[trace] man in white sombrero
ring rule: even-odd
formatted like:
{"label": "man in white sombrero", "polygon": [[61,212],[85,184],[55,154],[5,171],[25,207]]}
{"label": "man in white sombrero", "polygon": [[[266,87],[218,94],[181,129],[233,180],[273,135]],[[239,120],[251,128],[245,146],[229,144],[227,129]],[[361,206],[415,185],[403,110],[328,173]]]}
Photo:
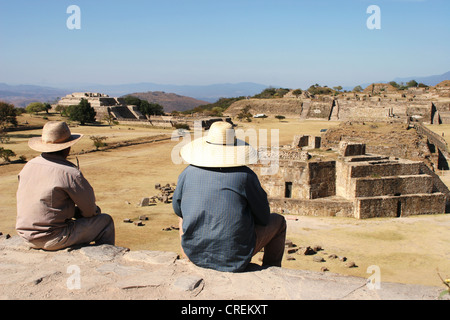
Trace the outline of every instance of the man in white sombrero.
{"label": "man in white sombrero", "polygon": [[190,165],[180,174],[172,202],[174,211],[180,218],[180,231],[183,254],[197,266],[223,271],[236,272],[245,270],[254,255],[264,247],[263,265],[280,267],[284,251],[286,232],[286,223],[283,216],[271,213],[266,193],[261,186],[258,177],[247,165],[257,162],[257,152],[249,144],[236,138],[234,129],[230,123],[220,121],[212,124],[207,135],[184,146],[180,152],[182,158]]}
{"label": "man in white sombrero", "polygon": [[82,138],[82,134],[72,134],[66,123],[58,121],[50,121],[44,125],[41,137],[31,138],[28,143],[30,148],[42,154],[26,164],[19,174],[19,184],[17,192],[17,212],[16,229],[18,233],[32,248],[48,250],[57,250],[76,245],[88,244],[93,241],[97,244],[115,244],[115,233],[113,220],[109,215],[102,213],[96,202],[94,190],[76,166],[67,160],[72,146]]}

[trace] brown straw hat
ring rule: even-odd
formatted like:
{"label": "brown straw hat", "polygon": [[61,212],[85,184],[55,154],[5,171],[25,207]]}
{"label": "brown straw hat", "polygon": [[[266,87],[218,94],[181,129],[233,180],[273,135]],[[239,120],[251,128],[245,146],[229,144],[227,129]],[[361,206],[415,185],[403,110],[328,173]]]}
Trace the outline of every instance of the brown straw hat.
{"label": "brown straw hat", "polygon": [[44,125],[41,137],[31,138],[28,142],[29,147],[35,151],[44,152],[54,152],[62,150],[67,148],[75,144],[82,138],[83,134],[72,134],[68,126],[65,122],[57,121],[49,121]]}
{"label": "brown straw hat", "polygon": [[219,121],[212,124],[210,128],[207,136],[195,140],[182,147],[180,151],[180,155],[187,163],[198,166],[205,167],[236,167],[251,164],[257,162],[257,154],[256,150],[244,141],[236,138],[235,131],[230,123],[223,121]]}

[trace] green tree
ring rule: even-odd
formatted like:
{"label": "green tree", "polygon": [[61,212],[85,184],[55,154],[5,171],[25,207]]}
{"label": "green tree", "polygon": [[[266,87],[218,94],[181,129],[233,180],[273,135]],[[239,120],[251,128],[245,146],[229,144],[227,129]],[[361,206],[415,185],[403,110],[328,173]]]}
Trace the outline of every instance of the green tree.
{"label": "green tree", "polygon": [[164,115],[164,108],[160,105],[156,103],[151,103],[145,100],[141,100],[141,102],[139,106],[138,107],[139,110],[142,114],[151,116],[152,115]]}
{"label": "green tree", "polygon": [[302,90],[301,89],[297,89],[292,92],[292,93],[297,97],[301,95],[302,94]]}
{"label": "green tree", "polygon": [[82,98],[79,104],[74,106],[70,106],[66,108],[66,113],[67,113],[70,120],[75,121],[79,121],[81,125],[85,125],[87,123],[94,123],[96,114],[95,110],[86,99]]}
{"label": "green tree", "polygon": [[13,126],[17,126],[16,110],[15,109],[13,104],[5,103],[7,102],[0,101],[0,128],[5,128],[8,123],[12,124]]}
{"label": "green tree", "polygon": [[25,107],[26,112],[32,114],[30,113],[38,114],[38,113],[46,110],[46,107],[43,103],[39,102],[33,102],[29,104],[28,104],[26,108]]}
{"label": "green tree", "polygon": [[290,91],[290,89],[286,88],[276,88],[271,87],[264,89],[261,93],[254,95],[253,98],[264,99],[276,98],[280,98]]}
{"label": "green tree", "polygon": [[400,85],[399,87],[399,83],[398,85],[395,81],[393,81],[389,82],[390,85],[398,89],[399,89]]}
{"label": "green tree", "polygon": [[127,105],[133,105],[137,106],[138,110],[144,115],[164,115],[164,107],[156,103],[151,103],[146,100],[143,100],[137,97],[130,95],[124,97],[124,99]]}
{"label": "green tree", "polygon": [[359,85],[353,88],[354,93],[355,92],[362,92],[363,90],[363,88]]}
{"label": "green tree", "polygon": [[274,117],[280,121],[286,118],[284,117],[286,116],[281,115],[277,115]]}
{"label": "green tree", "polygon": [[60,115],[63,115],[64,110],[66,107],[61,105],[57,105],[55,108],[55,111],[60,113]]}
{"label": "green tree", "polygon": [[333,92],[334,91],[326,86],[320,86],[319,84],[315,84],[310,86],[307,91],[311,94],[313,95],[328,94],[332,94]]}
{"label": "green tree", "polygon": [[407,83],[406,85],[408,88],[413,87],[418,87],[418,85],[417,81],[413,80],[412,80],[408,82]]}

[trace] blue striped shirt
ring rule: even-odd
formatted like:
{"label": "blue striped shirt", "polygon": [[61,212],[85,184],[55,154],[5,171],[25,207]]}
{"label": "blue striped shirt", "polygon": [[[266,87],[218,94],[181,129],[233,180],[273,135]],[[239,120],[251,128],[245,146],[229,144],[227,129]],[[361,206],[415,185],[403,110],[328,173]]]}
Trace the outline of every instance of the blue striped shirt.
{"label": "blue striped shirt", "polygon": [[207,168],[190,165],[180,174],[172,203],[175,213],[183,219],[183,235],[181,241],[184,252],[192,262],[198,266],[223,271],[235,272],[244,270],[251,260],[255,244],[254,224],[267,225],[269,219],[270,211],[266,193],[262,188],[256,174],[249,167],[221,168]]}

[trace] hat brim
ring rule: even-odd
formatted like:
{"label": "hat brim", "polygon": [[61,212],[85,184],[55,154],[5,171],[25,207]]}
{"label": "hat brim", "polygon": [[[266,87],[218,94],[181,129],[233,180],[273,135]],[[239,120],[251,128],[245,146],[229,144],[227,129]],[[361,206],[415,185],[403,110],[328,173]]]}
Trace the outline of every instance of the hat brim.
{"label": "hat brim", "polygon": [[224,145],[212,144],[207,141],[207,137],[203,137],[195,140],[182,147],[180,151],[180,154],[183,160],[190,164],[203,167],[213,167],[217,168],[224,167],[237,167],[252,164],[257,162],[257,153],[255,149],[243,140],[236,139],[236,145]]}
{"label": "hat brim", "polygon": [[40,137],[36,137],[29,139],[28,144],[28,146],[32,149],[36,151],[43,152],[54,152],[66,149],[66,148],[70,147],[78,142],[83,136],[84,135],[80,134],[74,133],[75,134],[71,134],[71,136],[69,140],[63,143],[46,143],[42,142],[42,138]]}

